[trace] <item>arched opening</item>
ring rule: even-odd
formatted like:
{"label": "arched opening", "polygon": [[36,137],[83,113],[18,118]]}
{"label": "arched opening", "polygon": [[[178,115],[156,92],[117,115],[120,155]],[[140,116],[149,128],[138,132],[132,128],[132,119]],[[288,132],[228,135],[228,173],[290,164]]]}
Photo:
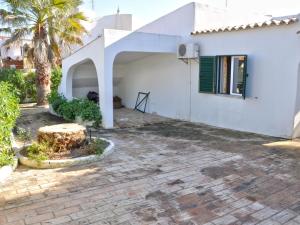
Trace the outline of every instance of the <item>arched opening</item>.
{"label": "arched opening", "polygon": [[99,94],[99,87],[96,68],[92,60],[91,59],[87,59],[71,67],[68,74],[67,87],[67,97],[70,98],[86,98],[89,92],[94,92],[98,94]]}

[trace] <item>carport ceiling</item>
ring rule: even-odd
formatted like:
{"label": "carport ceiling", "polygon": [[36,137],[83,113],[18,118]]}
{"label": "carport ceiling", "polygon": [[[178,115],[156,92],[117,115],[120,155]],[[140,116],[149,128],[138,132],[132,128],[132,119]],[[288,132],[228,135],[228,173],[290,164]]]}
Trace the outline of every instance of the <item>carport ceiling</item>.
{"label": "carport ceiling", "polygon": [[116,57],[115,62],[115,64],[125,64],[141,59],[155,54],[153,53],[137,52],[123,52],[125,53],[121,53]]}

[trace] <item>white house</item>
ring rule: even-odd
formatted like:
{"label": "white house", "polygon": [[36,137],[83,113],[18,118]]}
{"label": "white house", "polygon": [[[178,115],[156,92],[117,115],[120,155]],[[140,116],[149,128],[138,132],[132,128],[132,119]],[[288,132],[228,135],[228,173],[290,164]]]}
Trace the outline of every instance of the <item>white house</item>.
{"label": "white house", "polygon": [[27,39],[22,39],[20,42],[13,45],[8,48],[8,47],[2,45],[6,42],[5,41],[10,37],[4,36],[0,36],[0,68],[3,67],[13,68],[22,69],[26,68],[30,66],[28,62],[27,64],[25,58],[26,52],[26,46],[30,46],[31,45],[31,41]]}
{"label": "white house", "polygon": [[122,15],[118,14],[105,18],[106,22],[98,21],[99,25],[93,28],[91,38],[86,38],[84,46],[78,49],[63,59],[63,79],[60,90],[67,98],[80,97],[85,97],[89,91],[97,91],[100,96],[100,106],[103,117],[103,126],[107,128],[113,127],[113,96],[120,96],[123,100],[123,104],[128,108],[134,108],[138,91],[150,92],[149,101],[147,112],[178,119],[203,123],[215,126],[287,138],[300,137],[300,34],[299,14],[278,18],[267,16],[239,14],[197,3],[190,3],[137,30],[132,30],[132,15]]}

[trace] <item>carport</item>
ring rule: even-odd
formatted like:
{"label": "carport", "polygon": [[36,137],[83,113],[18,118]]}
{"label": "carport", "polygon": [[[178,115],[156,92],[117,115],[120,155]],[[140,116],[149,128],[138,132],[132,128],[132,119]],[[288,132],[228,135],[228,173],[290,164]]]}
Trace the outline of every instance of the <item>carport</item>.
{"label": "carport", "polygon": [[173,54],[175,57],[177,46],[181,39],[179,36],[166,35],[137,32],[132,32],[113,30],[104,30],[103,34],[83,47],[78,49],[72,54],[63,60],[63,79],[59,90],[69,99],[76,97],[83,97],[89,91],[97,91],[99,94],[100,107],[103,118],[103,126],[106,128],[111,128],[114,126],[113,103],[113,96],[118,92],[114,88],[114,82],[118,82],[116,78],[114,81],[114,73],[118,69],[114,65],[136,60],[155,54]]}

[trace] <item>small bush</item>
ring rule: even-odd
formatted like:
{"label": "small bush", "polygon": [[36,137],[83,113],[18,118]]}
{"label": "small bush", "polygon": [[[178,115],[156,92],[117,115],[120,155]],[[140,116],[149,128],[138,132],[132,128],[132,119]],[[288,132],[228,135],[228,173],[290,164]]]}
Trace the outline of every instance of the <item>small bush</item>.
{"label": "small bush", "polygon": [[109,143],[101,139],[93,139],[87,146],[87,150],[89,154],[93,154],[102,155],[105,149],[109,144]]}
{"label": "small bush", "polygon": [[26,98],[25,89],[25,81],[23,73],[18,70],[14,69],[0,69],[0,81],[4,81],[9,83],[13,86],[15,94],[17,94],[17,96],[21,101]]}
{"label": "small bush", "polygon": [[49,158],[49,155],[51,155],[53,151],[52,150],[50,146],[47,142],[40,143],[35,142],[26,149],[28,158],[29,158],[35,161],[39,162],[50,159]]}
{"label": "small bush", "polygon": [[81,100],[79,104],[78,103],[79,109],[77,112],[76,116],[80,116],[84,121],[95,121],[95,126],[99,126],[101,123],[102,117],[98,105],[92,101],[90,101],[86,99],[82,100]]}
{"label": "small bush", "polygon": [[16,130],[17,136],[19,139],[25,143],[27,141],[31,140],[31,136],[32,137],[30,129],[29,129],[18,127]]}
{"label": "small bush", "polygon": [[61,82],[62,76],[62,71],[60,67],[57,67],[53,69],[51,75],[51,92],[57,92],[58,90],[58,88]]}
{"label": "small bush", "polygon": [[14,162],[14,156],[13,152],[6,149],[4,151],[3,149],[0,153],[0,167],[2,167],[8,165],[12,165]]}
{"label": "small bush", "polygon": [[35,81],[36,77],[35,73],[32,72],[28,73],[23,73],[22,71],[14,69],[0,69],[0,81],[4,81],[10,83],[13,87],[14,91],[17,95],[21,102],[24,102],[25,99],[30,99],[34,101],[36,100],[36,86]]}
{"label": "small bush", "polygon": [[53,109],[56,113],[60,115],[66,120],[70,121],[74,121],[78,115],[80,117],[85,121],[94,121],[94,126],[98,127],[101,123],[102,119],[101,113],[98,105],[95,103],[86,99],[75,99],[71,101],[67,101],[65,97],[59,94],[55,91],[48,96],[49,105],[50,104],[51,104]]}
{"label": "small bush", "polygon": [[63,104],[67,102],[67,100],[64,96],[60,95],[57,91],[54,91],[49,94],[48,99],[49,104],[51,104],[54,111],[58,113],[58,108]]}
{"label": "small bush", "polygon": [[11,132],[20,113],[19,104],[19,100],[15,95],[13,91],[13,86],[10,84],[6,82],[0,82],[0,151],[9,150],[11,149]]}
{"label": "small bush", "polygon": [[74,121],[79,111],[80,113],[81,109],[81,101],[79,100],[73,100],[69,102],[67,102],[67,101],[60,105],[57,110],[57,113],[63,116],[64,119],[70,121]]}
{"label": "small bush", "polygon": [[31,101],[35,102],[37,98],[36,79],[36,74],[34,72],[30,72],[27,74],[25,74],[25,97],[28,99],[33,100]]}

